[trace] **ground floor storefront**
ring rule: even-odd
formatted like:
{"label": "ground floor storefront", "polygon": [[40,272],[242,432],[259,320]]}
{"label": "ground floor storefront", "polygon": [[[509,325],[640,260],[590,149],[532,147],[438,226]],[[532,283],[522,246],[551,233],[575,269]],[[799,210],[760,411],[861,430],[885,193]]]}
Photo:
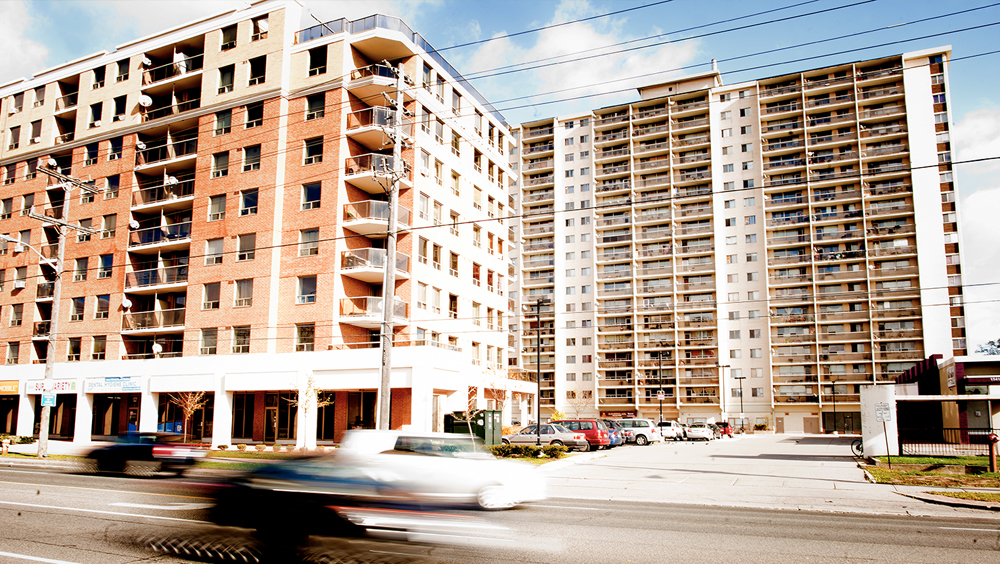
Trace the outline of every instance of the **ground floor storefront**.
{"label": "ground floor storefront", "polygon": [[[0,420],[12,435],[39,435],[43,393],[47,389],[54,395],[54,406],[50,407],[49,437],[83,444],[106,440],[131,431],[182,433],[188,441],[215,445],[279,444],[310,448],[338,442],[347,429],[377,427],[379,371],[377,349],[269,355],[243,355],[220,358],[179,358],[56,364],[55,378],[46,382],[37,367],[15,367],[18,378],[2,389],[16,391],[0,396]],[[521,380],[508,380],[470,365],[466,371],[459,354],[433,347],[413,347],[395,351],[389,402],[390,428],[424,431],[443,430],[444,414],[469,408],[502,410],[504,425],[534,396],[535,384]]]}

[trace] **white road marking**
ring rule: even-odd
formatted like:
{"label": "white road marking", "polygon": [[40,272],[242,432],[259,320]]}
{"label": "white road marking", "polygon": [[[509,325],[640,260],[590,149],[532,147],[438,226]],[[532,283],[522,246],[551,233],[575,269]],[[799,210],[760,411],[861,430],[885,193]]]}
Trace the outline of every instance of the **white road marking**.
{"label": "white road marking", "polygon": [[557,506],[534,504],[530,504],[530,507],[537,507],[552,508],[565,509],[586,510],[601,511],[606,509],[598,508],[583,507],[565,506]]}
{"label": "white road marking", "polygon": [[939,527],[940,529],[949,530],[959,530],[976,531],[995,532],[1000,532],[1000,530],[996,529],[969,528],[949,527]]}
{"label": "white road marking", "polygon": [[22,560],[26,560],[40,562],[51,564],[80,564],[75,562],[37,557],[4,552],[0,552],[0,556],[13,558]]}
{"label": "white road marking", "polygon": [[180,521],[198,523],[209,523],[206,521],[168,517],[157,516],[118,512],[55,506],[4,501],[0,501],[0,504],[38,508],[45,509],[51,509],[68,511],[72,511],[120,516],[145,518],[159,520]]}
{"label": "white road marking", "polygon": [[212,507],[212,504],[206,503],[181,503],[166,505],[159,505],[143,504],[122,502],[120,503],[112,503],[108,505],[114,506],[161,510],[171,511],[190,510],[204,509]]}

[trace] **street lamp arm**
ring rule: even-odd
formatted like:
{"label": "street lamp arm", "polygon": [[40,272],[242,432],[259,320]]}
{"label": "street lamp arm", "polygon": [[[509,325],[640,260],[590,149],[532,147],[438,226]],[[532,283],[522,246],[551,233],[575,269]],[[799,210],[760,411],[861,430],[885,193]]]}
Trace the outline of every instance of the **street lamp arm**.
{"label": "street lamp arm", "polygon": [[0,240],[2,240],[17,245],[21,245],[28,248],[32,251],[36,253],[40,258],[44,260],[48,260],[48,257],[45,257],[37,248],[32,245],[23,242],[13,237],[4,234],[0,234]]}

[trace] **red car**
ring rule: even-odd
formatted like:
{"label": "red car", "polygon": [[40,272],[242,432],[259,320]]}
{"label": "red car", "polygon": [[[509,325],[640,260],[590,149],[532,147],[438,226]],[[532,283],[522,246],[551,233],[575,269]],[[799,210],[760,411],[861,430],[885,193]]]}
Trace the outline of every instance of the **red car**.
{"label": "red car", "polygon": [[565,419],[550,422],[561,425],[572,431],[585,434],[590,448],[595,450],[608,447],[611,443],[611,435],[610,430],[606,424],[601,420],[589,419]]}
{"label": "red car", "polygon": [[718,439],[724,436],[733,437],[733,429],[731,425],[727,422],[718,422],[714,424],[717,431],[716,435]]}

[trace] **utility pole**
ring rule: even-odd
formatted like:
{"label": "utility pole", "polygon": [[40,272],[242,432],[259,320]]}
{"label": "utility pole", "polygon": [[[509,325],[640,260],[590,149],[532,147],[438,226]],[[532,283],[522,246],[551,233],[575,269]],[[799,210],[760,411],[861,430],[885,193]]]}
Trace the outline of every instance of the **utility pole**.
{"label": "utility pole", "polygon": [[743,376],[735,376],[733,377],[739,381],[740,389],[740,412],[741,432],[745,432],[745,420],[743,398],[743,380],[747,377]]}
{"label": "utility pole", "polygon": [[540,314],[542,305],[547,305],[549,302],[548,298],[543,297],[539,297],[536,301],[535,307],[536,311],[536,369],[537,379],[536,402],[536,446],[541,447],[541,426],[542,426],[540,409],[541,407],[540,396],[541,380],[541,319]]}
{"label": "utility pole", "polygon": [[377,398],[378,410],[378,429],[385,430],[390,429],[390,414],[391,392],[390,385],[393,332],[393,322],[395,303],[395,285],[397,218],[399,183],[406,171],[402,156],[404,140],[403,125],[406,111],[404,107],[404,89],[406,82],[402,61],[395,70],[386,60],[385,64],[396,74],[396,96],[395,101],[388,99],[395,107],[393,130],[391,135],[393,143],[393,159],[391,175],[391,185],[388,190],[388,223],[385,267],[382,297],[383,319],[381,326],[380,343],[381,361],[380,386]]}
{"label": "utility pole", "polygon": [[[66,230],[74,230],[94,235],[98,230],[71,224],[67,221],[71,190],[76,186],[86,192],[95,194],[102,192],[100,188],[63,174],[57,168],[55,159],[49,159],[46,166],[38,166],[39,171],[59,181],[56,187],[61,187],[64,192],[61,219],[51,217],[35,213],[33,205],[27,216],[48,223],[55,224],[58,235],[55,271],[55,279],[53,283],[53,297],[44,373],[43,396],[52,392],[54,375],[55,353],[59,323],[62,278],[65,271],[64,264]],[[37,455],[40,459],[47,457],[49,430],[51,407],[43,404],[40,416],[39,441]]]}

